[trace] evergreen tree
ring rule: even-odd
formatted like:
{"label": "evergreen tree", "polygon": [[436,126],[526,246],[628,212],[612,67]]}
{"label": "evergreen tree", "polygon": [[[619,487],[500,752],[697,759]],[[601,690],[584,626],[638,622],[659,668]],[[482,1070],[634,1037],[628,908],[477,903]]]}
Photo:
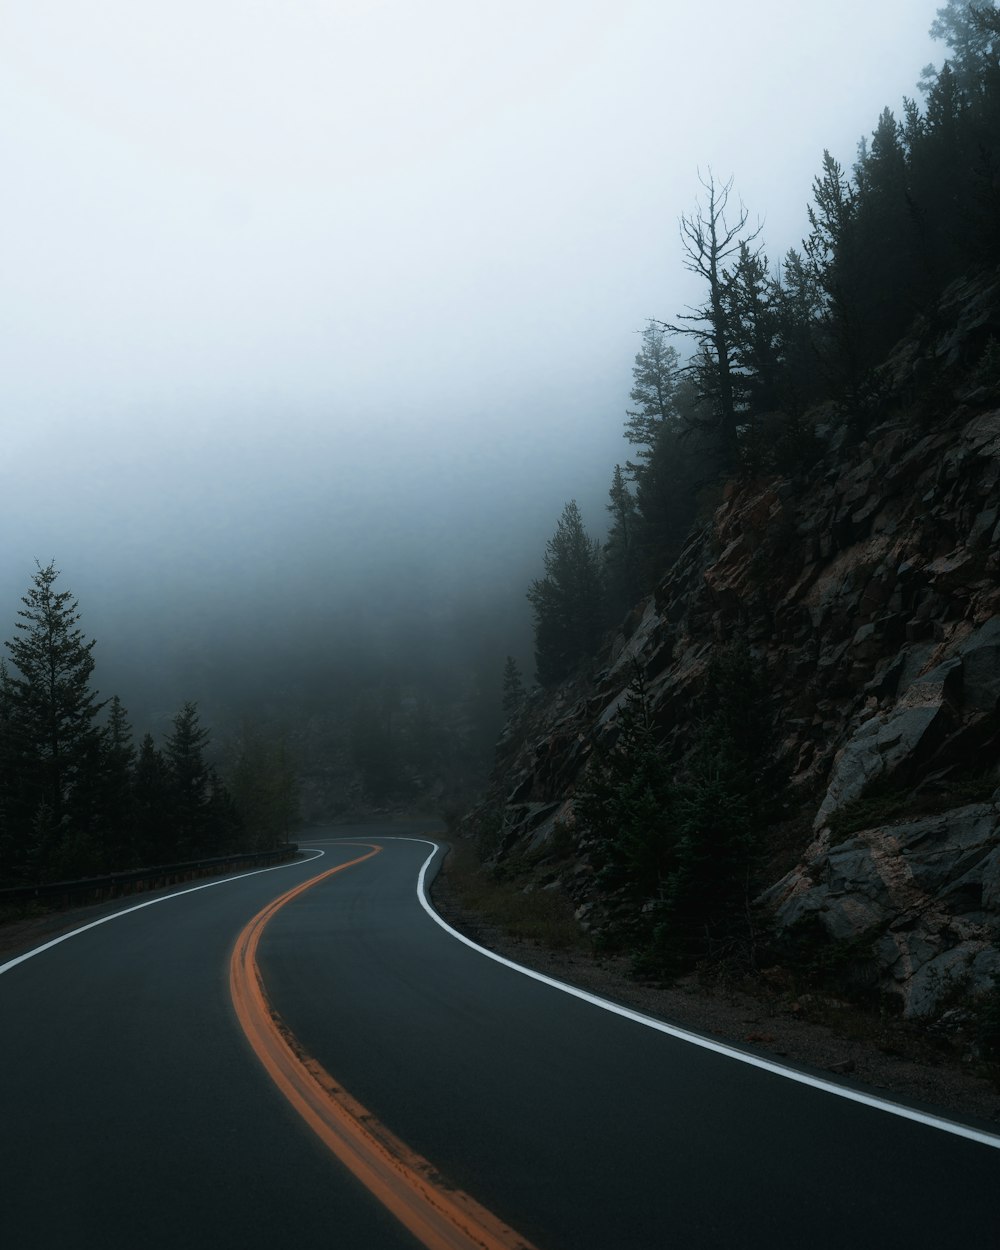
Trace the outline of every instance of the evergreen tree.
{"label": "evergreen tree", "polygon": [[141,741],[134,768],[132,791],[132,806],[134,811],[136,855],[142,865],[148,866],[176,861],[181,858],[178,847],[177,834],[172,812],[173,800],[172,778],[169,767],[161,752],[156,747],[151,734],[146,733]]}
{"label": "evergreen tree", "polygon": [[841,392],[856,390],[861,378],[865,353],[860,313],[862,273],[856,231],[857,195],[842,167],[828,151],[824,151],[822,172],[813,182],[814,203],[808,209],[810,233],[804,244],[805,254],[811,266],[813,279],[823,298],[829,345],[822,358],[828,382]]}
{"label": "evergreen tree", "polygon": [[5,659],[0,658],[0,886],[14,883],[26,873],[27,841],[24,829],[18,826],[16,811],[12,812],[17,790],[15,770],[18,764],[17,753],[17,742],[12,723],[13,710],[10,674]]}
{"label": "evergreen tree", "polygon": [[675,860],[661,895],[662,903],[653,943],[660,955],[669,958],[722,949],[728,944],[754,942],[749,920],[750,902],[755,893],[761,835],[781,787],[774,759],[774,727],[767,676],[744,642],[738,641],[716,651],[711,660],[699,704],[699,726],[687,763],[677,780],[677,842]]}
{"label": "evergreen tree", "polygon": [[699,706],[699,728],[684,762],[671,763],[656,727],[642,673],[637,669],[619,713],[617,738],[610,751],[597,746],[575,803],[577,834],[593,840],[599,884],[628,896],[634,905],[632,916],[614,936],[634,947],[640,967],[675,967],[712,951],[754,941],[747,917],[755,888],[760,835],[779,787],[773,763],[773,729],[765,675],[741,643],[719,650],[711,661]]}
{"label": "evergreen tree", "polygon": [[859,285],[861,326],[865,339],[865,365],[875,365],[904,331],[928,292],[921,289],[921,268],[918,262],[922,217],[912,195],[903,128],[888,107],[882,113],[869,145],[863,145],[855,171],[857,198],[857,245],[864,275]]}
{"label": "evergreen tree", "polygon": [[136,759],[132,730],[120,698],[116,695],[111,698],[107,721],[102,735],[99,765],[98,815],[106,868],[114,870],[137,866],[137,847],[135,841],[133,798],[133,775]]}
{"label": "evergreen tree", "polygon": [[171,809],[179,858],[209,850],[212,832],[209,805],[211,790],[211,772],[202,755],[210,737],[208,730],[200,725],[196,704],[188,700],[174,718],[172,730],[165,743],[165,757],[170,781]]}
{"label": "evergreen tree", "polygon": [[[936,77],[932,66],[925,70],[923,87],[928,88],[928,136],[943,162],[938,178],[952,174],[951,195],[959,210],[951,225],[953,242],[964,264],[989,265],[1000,263],[1000,231],[996,230],[1000,214],[1000,9],[989,0],[950,0],[938,13],[930,32],[934,38],[944,41],[953,54]],[[936,133],[935,116],[950,114],[959,120],[952,133]]]}
{"label": "evergreen tree", "polygon": [[778,376],[779,404],[788,414],[797,414],[822,393],[819,365],[823,333],[822,312],[822,297],[814,271],[804,256],[795,249],[788,249],[775,291],[777,352],[781,363]]}
{"label": "evergreen tree", "polygon": [[[1000,55],[1000,11],[991,0],[950,0],[938,10],[930,31],[932,37],[945,43],[951,51],[950,63],[959,90],[970,103],[979,103],[993,85]],[[924,70],[925,81],[933,76],[933,66]]]}
{"label": "evergreen tree", "polygon": [[635,499],[630,490],[621,466],[616,464],[609,493],[608,510],[611,514],[612,522],[604,548],[608,605],[612,616],[621,616],[633,606],[642,592],[641,565],[638,539],[639,517]]}
{"label": "evergreen tree", "polygon": [[753,417],[775,409],[779,402],[777,379],[779,364],[779,309],[775,283],[769,275],[767,258],[761,249],[753,249],[741,241],[735,264],[725,273],[729,320],[733,345],[734,397],[742,424],[748,424]]}
{"label": "evergreen tree", "polygon": [[[630,443],[639,447],[638,457],[647,459],[662,427],[677,421],[675,397],[680,376],[679,357],[677,350],[666,342],[666,329],[660,324],[650,320],[642,333],[642,347],[636,356],[633,368],[634,384],[629,397],[636,408],[628,410],[624,434]],[[628,467],[634,474],[639,466],[629,463]]]}
{"label": "evergreen tree", "polygon": [[521,711],[525,702],[526,694],[520,670],[514,657],[507,655],[504,668],[502,682],[502,706],[505,717],[508,721],[514,719]]}
{"label": "evergreen tree", "polygon": [[677,833],[675,817],[676,789],[662,743],[652,720],[643,675],[637,667],[619,714],[616,740],[610,750],[597,747],[575,802],[575,818],[577,831],[595,840],[594,860],[602,886],[612,889],[625,888],[635,901],[637,913],[645,903],[658,898],[676,860]]}
{"label": "evergreen tree", "polygon": [[535,652],[538,679],[541,685],[552,685],[566,677],[586,658],[595,654],[606,623],[604,592],[599,544],[587,536],[576,501],[566,504],[553,538],[549,540],[544,557],[545,577],[534,581],[527,595],[534,612]]}
{"label": "evergreen tree", "polygon": [[79,625],[78,604],[69,592],[54,589],[58,573],[53,563],[39,569],[19,611],[15,639],[6,643],[17,672],[8,678],[6,694],[14,758],[8,760],[7,817],[17,828],[20,840],[30,828],[40,869],[55,865],[60,856],[76,857],[70,844],[85,833],[89,815],[85,798],[86,785],[101,735],[93,723],[102,706],[91,686],[94,640],[87,641]]}
{"label": "evergreen tree", "polygon": [[[209,768],[208,793],[206,807],[206,824],[208,836],[204,849],[209,855],[220,855],[240,849],[245,841],[245,828],[241,815],[227,786],[214,768]],[[275,838],[271,845],[275,845],[279,839]]]}
{"label": "evergreen tree", "polygon": [[926,113],[918,126],[911,120],[909,146],[914,201],[921,213],[923,256],[932,289],[937,289],[962,267],[969,252],[969,235],[972,228],[969,179],[972,160],[969,145],[972,138],[967,121],[968,109],[951,66],[946,62],[934,80],[925,84],[927,91]]}
{"label": "evergreen tree", "polygon": [[641,590],[646,591],[655,584],[680,552],[695,521],[700,492],[717,478],[720,468],[717,440],[705,401],[701,400],[693,379],[685,378],[678,386],[676,394],[678,421],[663,424],[649,455],[635,475],[635,501],[637,516],[634,531]]}
{"label": "evergreen tree", "polygon": [[636,407],[626,411],[625,438],[639,448],[636,461],[628,461],[625,467],[636,487],[633,495],[625,471],[616,465],[607,504],[613,518],[604,550],[609,616],[619,618],[660,575],[688,531],[694,515],[694,497],[700,484],[696,476],[705,470],[710,478],[715,472],[703,463],[705,432],[715,428],[704,404],[699,404],[694,383],[679,367],[677,350],[666,342],[667,327],[651,321],[643,332],[643,347],[634,360],[631,399]]}

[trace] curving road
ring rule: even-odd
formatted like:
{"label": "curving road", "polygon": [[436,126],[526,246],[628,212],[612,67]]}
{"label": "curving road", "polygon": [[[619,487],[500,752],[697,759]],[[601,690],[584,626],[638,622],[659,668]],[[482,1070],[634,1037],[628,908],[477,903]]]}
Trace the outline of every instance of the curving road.
{"label": "curving road", "polygon": [[323,857],[166,897],[73,936],[0,974],[0,1243],[14,1247],[276,1247],[393,1250],[422,1244],[340,1160],[295,1108],[251,1045],[231,997],[230,962],[252,920],[276,897],[338,865],[348,865],[287,900],[260,927],[254,966],[300,1060],[327,1074],[376,1135],[425,1162],[440,1193],[464,1195],[518,1235],[513,1240],[545,1250],[616,1250],[631,1247],[994,1247],[998,1233],[994,1188],[1000,1175],[1000,1141],[987,1133],[962,1135],[735,1060],[569,994],[481,954],[438,924],[417,898],[417,878],[432,849],[425,841],[398,840],[399,826],[366,826],[311,841]]}

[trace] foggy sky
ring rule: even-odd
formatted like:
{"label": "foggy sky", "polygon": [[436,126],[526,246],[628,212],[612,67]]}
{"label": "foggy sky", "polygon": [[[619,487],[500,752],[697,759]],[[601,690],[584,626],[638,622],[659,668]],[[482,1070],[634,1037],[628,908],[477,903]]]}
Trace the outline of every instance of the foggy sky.
{"label": "foggy sky", "polygon": [[944,54],[926,35],[939,0],[842,0],[841,4],[551,0],[480,3],[475,0],[170,0],[5,0],[0,6],[0,162],[3,168],[0,369],[4,399],[0,636],[6,636],[36,559],[54,558],[85,609],[87,630],[117,647],[142,627],[248,631],[252,622],[343,614],[362,592],[389,611],[430,596],[440,610],[495,583],[521,597],[566,499],[577,496],[592,530],[600,530],[611,468],[628,454],[621,435],[639,329],[649,317],[671,318],[700,292],[682,266],[676,221],[695,204],[698,168],[733,177],[774,261],[802,239],[810,187],[826,146],[848,167],[882,107],[914,94],[921,67]]}

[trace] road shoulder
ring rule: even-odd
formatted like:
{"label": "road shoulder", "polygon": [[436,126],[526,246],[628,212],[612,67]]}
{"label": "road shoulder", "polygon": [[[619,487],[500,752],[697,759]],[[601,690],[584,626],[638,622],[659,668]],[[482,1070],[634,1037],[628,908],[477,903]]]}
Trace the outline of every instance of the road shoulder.
{"label": "road shoulder", "polygon": [[[803,1003],[779,991],[750,993],[742,986],[720,981],[709,985],[693,974],[670,985],[633,979],[626,956],[596,956],[579,949],[553,949],[538,941],[515,937],[466,904],[446,861],[431,883],[431,900],[443,919],[472,940],[514,962],[668,1022],[783,1062],[830,1074],[884,1097],[915,1103],[944,1115],[1000,1126],[1000,1088],[935,1047],[930,1039],[922,1046],[914,1029],[910,1046],[900,1046],[898,1033],[887,1025],[881,1036],[877,1022],[860,1031],[853,1020],[837,1028],[805,1018],[817,1005]],[[836,1022],[836,1007],[827,1009]]]}

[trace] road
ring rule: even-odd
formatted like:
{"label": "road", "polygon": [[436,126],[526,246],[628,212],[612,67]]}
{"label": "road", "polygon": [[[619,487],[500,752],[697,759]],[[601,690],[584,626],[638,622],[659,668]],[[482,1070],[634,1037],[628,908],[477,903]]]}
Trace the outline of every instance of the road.
{"label": "road", "polygon": [[0,1243],[14,1247],[276,1247],[393,1250],[422,1244],[336,1156],[304,1119],[253,1049],[231,995],[231,964],[250,923],[278,894],[345,864],[268,915],[254,956],[268,1001],[303,1054],[392,1144],[425,1161],[440,1193],[465,1195],[526,1243],[543,1250],[611,1250],[662,1247],[994,1247],[999,1239],[994,1187],[1000,1177],[1000,1143],[975,1140],[743,1063],[555,989],[464,945],[421,906],[416,879],[432,848],[390,824],[309,839],[323,857],[169,897],[78,934],[0,974]]}

